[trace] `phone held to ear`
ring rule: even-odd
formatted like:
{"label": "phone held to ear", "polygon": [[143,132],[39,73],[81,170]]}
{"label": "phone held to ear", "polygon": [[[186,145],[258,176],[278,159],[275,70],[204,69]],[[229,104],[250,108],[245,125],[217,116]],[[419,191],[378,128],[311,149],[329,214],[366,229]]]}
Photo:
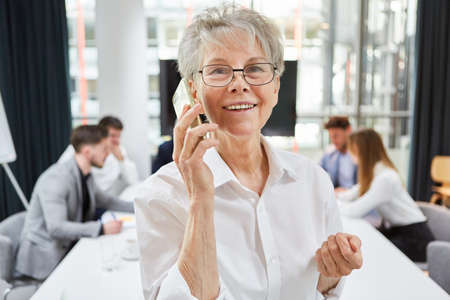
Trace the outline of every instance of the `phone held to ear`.
{"label": "phone held to ear", "polygon": [[[183,108],[187,103],[191,107],[195,106],[195,102],[192,96],[187,80],[183,78],[178,85],[173,97],[173,102],[174,108],[177,118],[179,118],[183,110]],[[203,114],[200,114],[189,127],[193,128],[203,123],[208,123],[207,117]],[[202,138],[206,139],[211,137],[210,133],[209,132]]]}
{"label": "phone held to ear", "polygon": [[[195,105],[195,102],[190,91],[189,86],[187,81],[183,78],[178,85],[173,97],[173,104],[177,118],[180,118],[180,116],[183,110],[183,108],[186,104],[192,107]],[[189,127],[193,128],[203,123],[199,115]]]}

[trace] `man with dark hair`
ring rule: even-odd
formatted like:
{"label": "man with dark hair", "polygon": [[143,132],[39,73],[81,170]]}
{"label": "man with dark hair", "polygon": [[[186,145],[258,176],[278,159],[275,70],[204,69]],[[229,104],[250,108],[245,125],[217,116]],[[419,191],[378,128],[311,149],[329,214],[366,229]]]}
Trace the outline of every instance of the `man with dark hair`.
{"label": "man with dark hair", "polygon": [[66,162],[52,165],[37,179],[31,198],[30,207],[27,213],[17,256],[16,269],[18,273],[41,280],[46,278],[68,252],[73,244],[83,237],[96,237],[102,234],[115,234],[121,232],[122,222],[115,220],[104,223],[94,220],[95,208],[100,207],[111,210],[133,212],[133,204],[118,199],[105,193],[97,187],[90,173],[93,166],[101,168],[109,154],[109,147],[107,139],[107,133],[105,129],[94,125],[85,125],[77,128],[72,133],[71,142],[75,152],[74,156]]}
{"label": "man with dark hair", "polygon": [[103,128],[98,126],[92,125],[87,125],[85,126],[80,126],[75,129],[71,135],[70,142],[76,153],[80,152],[83,145],[94,145],[99,144],[101,140],[106,138],[108,136],[108,132]]}
{"label": "man with dark hair", "polygon": [[[103,168],[98,168],[94,167],[92,171],[93,176],[98,186],[104,191],[112,195],[119,196],[122,191],[129,186],[137,183],[139,179],[136,166],[133,161],[130,160],[124,147],[120,145],[121,134],[123,129],[123,124],[119,119],[113,116],[104,116],[97,125],[107,131],[108,139],[108,143],[111,152],[105,162]],[[69,146],[61,156],[57,162],[64,162],[74,156],[74,150],[72,146]]]}
{"label": "man with dark hair", "polygon": [[326,152],[322,158],[320,163],[324,170],[328,172],[330,176],[336,191],[341,191],[349,188],[356,184],[357,180],[357,168],[347,151],[347,140],[352,131],[352,128],[347,117],[341,116],[332,116],[324,126],[328,131],[330,140],[333,146],[329,149]]}
{"label": "man with dark hair", "polygon": [[123,130],[123,123],[117,117],[111,116],[104,116],[100,121],[98,125],[101,127],[106,128],[104,129],[113,128],[119,130]]}

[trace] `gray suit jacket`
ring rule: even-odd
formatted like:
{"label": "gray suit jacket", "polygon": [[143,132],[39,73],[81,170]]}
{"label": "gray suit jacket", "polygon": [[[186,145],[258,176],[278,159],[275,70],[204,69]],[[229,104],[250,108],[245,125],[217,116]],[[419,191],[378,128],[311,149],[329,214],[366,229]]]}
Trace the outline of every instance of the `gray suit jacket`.
{"label": "gray suit jacket", "polygon": [[[82,222],[82,192],[80,171],[74,158],[66,162],[52,165],[38,179],[31,196],[30,207],[27,213],[17,256],[16,269],[19,273],[39,279],[45,279],[58,264],[70,249],[71,245],[82,237],[95,237],[99,235],[102,226],[100,221]],[[87,180],[87,185],[90,198],[90,210],[87,218],[92,219],[96,208],[100,207],[112,210],[133,212],[133,203],[123,201],[118,198],[106,194],[97,187],[91,175]]]}

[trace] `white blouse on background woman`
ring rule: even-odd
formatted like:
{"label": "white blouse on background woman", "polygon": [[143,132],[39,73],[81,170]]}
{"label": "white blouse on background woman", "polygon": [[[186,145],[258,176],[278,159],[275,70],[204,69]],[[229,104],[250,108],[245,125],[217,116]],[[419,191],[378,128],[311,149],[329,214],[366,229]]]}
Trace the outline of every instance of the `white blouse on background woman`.
{"label": "white blouse on background woman", "polygon": [[368,191],[360,197],[359,192],[360,186],[356,185],[351,189],[338,195],[339,204],[340,210],[342,215],[355,218],[361,218],[374,209],[380,214],[380,216],[392,226],[402,226],[426,221],[426,218],[404,187],[398,173],[381,162],[379,162],[375,165],[374,172],[374,177]]}

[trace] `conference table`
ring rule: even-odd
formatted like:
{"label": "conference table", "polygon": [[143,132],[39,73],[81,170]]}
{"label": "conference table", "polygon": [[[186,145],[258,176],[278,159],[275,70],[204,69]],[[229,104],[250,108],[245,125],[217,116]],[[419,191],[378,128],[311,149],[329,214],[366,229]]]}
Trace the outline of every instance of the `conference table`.
{"label": "conference table", "polygon": [[[118,258],[113,270],[109,271],[104,269],[105,249],[112,250],[119,257],[126,246],[127,241],[136,237],[136,232],[134,226],[124,226],[122,233],[112,236],[104,236],[95,239],[89,238],[84,238],[79,241],[33,296],[30,300],[86,300],[95,299],[140,300],[144,299],[142,293],[138,260],[127,260]],[[364,260],[363,268],[355,271],[346,279],[346,284],[340,300],[429,300],[449,300],[450,296],[425,274],[411,261],[396,248],[370,224],[364,220],[348,219],[343,219],[344,231],[358,235],[362,241],[362,249]]]}
{"label": "conference table", "polygon": [[362,242],[363,264],[362,269],[353,271],[351,275],[348,276],[341,299],[344,300],[354,300],[358,299],[373,300],[449,300],[450,296],[407,257],[379,232],[374,227],[364,220],[352,219],[343,218],[344,231],[359,236]]}

